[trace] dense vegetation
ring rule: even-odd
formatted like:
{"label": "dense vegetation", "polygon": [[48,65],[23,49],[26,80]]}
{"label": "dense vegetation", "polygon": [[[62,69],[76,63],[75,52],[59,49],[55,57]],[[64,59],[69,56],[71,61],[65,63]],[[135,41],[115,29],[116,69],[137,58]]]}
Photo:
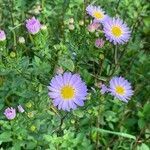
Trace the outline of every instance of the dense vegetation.
{"label": "dense vegetation", "polygon": [[[0,29],[5,31],[6,39],[0,41],[0,146],[2,150],[19,150],[23,149],[48,150],[70,150],[74,149],[81,150],[105,149],[110,150],[128,150],[132,149],[143,150],[150,150],[150,110],[149,95],[150,87],[149,83],[150,69],[149,45],[150,27],[150,7],[147,0],[84,0],[0,0]],[[88,94],[83,106],[71,111],[60,110],[55,107],[52,100],[48,95],[48,86],[52,78],[57,74],[64,72],[78,73],[86,84],[88,89]],[[117,46],[107,40],[104,35],[102,29],[102,25],[94,32],[88,28],[93,18],[87,14],[86,9],[89,4],[93,4],[97,6],[101,6],[110,17],[118,17],[123,20],[131,30],[131,36],[128,42]],[[134,93],[130,100],[126,103],[107,93],[103,94],[101,92],[100,85],[104,84],[109,86],[109,81],[115,76],[122,76],[130,82]],[[42,25],[40,31],[36,34],[30,34],[26,27],[26,21],[34,16],[39,20]],[[16,108],[16,117],[10,120],[7,115],[4,115],[4,111],[9,107]],[[99,47],[95,47],[95,39],[102,38],[105,42]],[[17,105],[21,105],[24,111],[17,110]]]}

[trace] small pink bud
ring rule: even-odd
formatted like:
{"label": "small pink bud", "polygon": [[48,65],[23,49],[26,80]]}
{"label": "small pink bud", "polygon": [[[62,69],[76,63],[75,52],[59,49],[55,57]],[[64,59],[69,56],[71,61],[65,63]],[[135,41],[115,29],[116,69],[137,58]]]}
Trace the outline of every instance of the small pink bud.
{"label": "small pink bud", "polygon": [[95,47],[100,48],[102,48],[104,45],[105,41],[104,40],[99,38],[99,40],[98,38],[95,42]]}
{"label": "small pink bud", "polygon": [[15,118],[16,116],[16,109],[12,108],[13,107],[9,108],[9,106],[6,110],[5,108],[4,115],[5,115],[7,119],[11,120]]}
{"label": "small pink bud", "polygon": [[22,113],[25,111],[21,105],[18,105],[17,107],[19,112]]}
{"label": "small pink bud", "polygon": [[26,20],[26,27],[29,33],[33,34],[34,35],[39,32],[41,28],[41,24],[40,24],[39,20],[34,17],[33,17],[30,19]]}
{"label": "small pink bud", "polygon": [[95,32],[95,30],[97,30],[100,26],[100,24],[96,22],[94,22],[89,25],[88,26],[88,31],[91,32]]}
{"label": "small pink bud", "polygon": [[0,30],[0,41],[4,41],[6,39],[6,35],[4,31],[2,30]]}

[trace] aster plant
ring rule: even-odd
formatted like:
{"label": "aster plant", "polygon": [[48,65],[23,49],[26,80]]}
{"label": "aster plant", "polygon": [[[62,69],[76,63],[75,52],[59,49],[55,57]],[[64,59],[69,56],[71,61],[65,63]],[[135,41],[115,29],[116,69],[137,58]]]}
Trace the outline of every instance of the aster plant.
{"label": "aster plant", "polygon": [[83,106],[86,99],[87,93],[87,87],[85,83],[86,82],[83,82],[80,76],[81,75],[75,74],[70,73],[72,72],[65,72],[64,74],[60,74],[53,77],[50,83],[50,86],[48,86],[49,92],[48,94],[53,101],[54,106],[57,106],[59,110],[60,109],[70,111],[70,109],[74,109],[73,110],[77,108],[77,106]]}
{"label": "aster plant", "polygon": [[87,13],[94,18],[95,21],[98,22],[103,23],[107,18],[107,16],[103,10],[100,6],[89,5],[86,9]]}
{"label": "aster plant", "polygon": [[112,19],[108,19],[105,23],[103,31],[106,37],[106,39],[113,43],[114,45],[119,44],[123,44],[127,42],[128,42],[129,38],[130,38],[131,32],[129,28],[127,26],[121,19],[117,18],[110,18]]}
{"label": "aster plant", "polygon": [[[91,1],[91,5],[86,1],[77,0],[75,1],[37,1],[33,0],[31,4],[27,1],[12,2],[5,5],[5,0],[0,1],[0,17],[2,20],[0,23],[0,119],[0,147],[7,150],[12,149],[16,150],[23,149],[64,149],[79,150],[86,149],[90,150],[117,149],[147,149],[145,145],[148,143],[148,138],[149,112],[150,108],[146,97],[149,93],[148,88],[147,81],[149,73],[145,66],[149,66],[147,57],[147,52],[144,47],[148,43],[145,39],[147,22],[148,18],[143,12],[148,8],[144,6],[144,0],[136,0],[130,3],[129,0],[123,1]],[[36,7],[41,9],[38,12],[34,11]]]}
{"label": "aster plant", "polygon": [[130,100],[131,96],[133,95],[133,91],[130,83],[122,77],[114,77],[110,80],[109,84],[110,82],[109,90],[108,90],[111,94],[112,95],[121,100],[125,102],[129,102],[127,101]]}
{"label": "aster plant", "polygon": [[133,94],[133,91],[131,85],[127,80],[122,77],[113,77],[109,82],[109,86],[107,87],[106,85],[102,84],[100,88],[101,88],[101,94],[109,93],[116,98],[122,101],[127,102],[130,100]]}

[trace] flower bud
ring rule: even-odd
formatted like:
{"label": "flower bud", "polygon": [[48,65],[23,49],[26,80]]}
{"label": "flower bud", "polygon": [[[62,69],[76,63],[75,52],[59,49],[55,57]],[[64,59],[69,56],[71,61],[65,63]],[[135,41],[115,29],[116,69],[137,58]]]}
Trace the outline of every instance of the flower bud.
{"label": "flower bud", "polygon": [[95,43],[95,47],[100,48],[102,48],[104,45],[105,41],[104,40],[99,38],[100,39],[96,39]]}
{"label": "flower bud", "polygon": [[10,51],[10,57],[12,58],[16,57],[16,53],[12,51],[11,53]]}
{"label": "flower bud", "polygon": [[71,119],[71,123],[74,124],[75,122],[75,120],[73,119]]}
{"label": "flower bud", "polygon": [[41,24],[40,24],[39,20],[34,17],[33,17],[30,19],[26,20],[26,27],[29,33],[33,34],[34,35],[38,33],[39,32],[41,28]]}
{"label": "flower bud", "polygon": [[25,42],[25,38],[23,37],[19,37],[18,41],[20,44],[24,44]]}
{"label": "flower bud", "polygon": [[33,118],[34,116],[34,112],[28,112],[27,115],[29,118]]}
{"label": "flower bud", "polygon": [[80,26],[83,26],[84,25],[84,21],[82,20],[80,20],[79,23]]}
{"label": "flower bud", "polygon": [[11,120],[15,118],[16,116],[16,110],[15,109],[11,107],[12,108],[7,107],[9,108],[5,109],[4,114],[5,115],[7,119]]}
{"label": "flower bud", "polygon": [[33,107],[32,106],[31,102],[27,102],[29,103],[26,103],[26,107],[29,108]]}
{"label": "flower bud", "polygon": [[36,129],[36,128],[33,124],[30,128],[30,129],[33,133]]}
{"label": "flower bud", "polygon": [[25,111],[21,105],[18,105],[17,107],[19,112],[22,113]]}
{"label": "flower bud", "polygon": [[70,18],[69,21],[70,24],[73,24],[74,23],[74,19],[72,18]]}
{"label": "flower bud", "polygon": [[69,30],[74,30],[75,28],[73,24],[70,24],[69,26]]}
{"label": "flower bud", "polygon": [[91,98],[91,93],[88,93],[87,98],[87,100],[90,100]]}
{"label": "flower bud", "polygon": [[88,28],[87,26],[89,32],[95,32],[100,26],[100,24],[95,22],[93,24],[92,22],[89,26],[88,24]]}
{"label": "flower bud", "polygon": [[64,71],[62,67],[57,67],[56,70],[56,74],[63,74]]}
{"label": "flower bud", "polygon": [[41,25],[41,30],[47,30],[47,26],[45,25]]}
{"label": "flower bud", "polygon": [[0,30],[0,41],[2,41],[6,40],[6,35],[4,31],[2,30]]}
{"label": "flower bud", "polygon": [[99,57],[99,58],[103,60],[105,58],[104,54],[100,54]]}

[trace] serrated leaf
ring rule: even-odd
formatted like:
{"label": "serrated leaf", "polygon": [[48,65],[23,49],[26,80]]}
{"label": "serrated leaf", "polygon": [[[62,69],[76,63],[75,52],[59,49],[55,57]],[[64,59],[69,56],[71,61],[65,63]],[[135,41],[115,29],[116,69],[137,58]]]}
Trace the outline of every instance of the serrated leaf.
{"label": "serrated leaf", "polygon": [[11,132],[9,131],[5,132],[4,131],[1,135],[0,133],[0,142],[7,142],[12,141],[11,136]]}
{"label": "serrated leaf", "polygon": [[74,62],[70,59],[65,59],[67,60],[62,60],[60,61],[60,65],[64,67],[70,71],[74,71],[75,65],[74,67]]}

